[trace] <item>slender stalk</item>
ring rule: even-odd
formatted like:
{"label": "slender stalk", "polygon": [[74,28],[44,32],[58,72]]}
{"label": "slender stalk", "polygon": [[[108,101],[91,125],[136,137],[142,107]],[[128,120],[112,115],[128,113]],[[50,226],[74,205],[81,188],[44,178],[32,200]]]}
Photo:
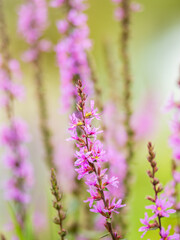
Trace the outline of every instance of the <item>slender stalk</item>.
{"label": "slender stalk", "polygon": [[134,132],[131,125],[132,112],[131,101],[132,95],[131,97],[131,92],[132,82],[130,70],[129,49],[130,27],[130,0],[122,0],[122,6],[121,4],[123,10],[124,16],[121,22],[122,31],[121,34],[121,40],[120,44],[121,46],[122,68],[122,74],[124,86],[123,103],[125,115],[124,124],[126,130],[127,136],[126,148],[127,150],[127,156],[126,158],[128,167],[126,176],[125,180],[126,190],[126,198],[130,197],[129,196],[130,191],[131,175],[131,164],[133,157],[134,152],[133,147],[133,140]]}
{"label": "slender stalk", "polygon": [[116,59],[114,52],[112,48],[113,43],[109,41],[106,41],[104,45],[104,51],[105,55],[106,67],[108,72],[108,76],[110,92],[110,98],[113,103],[117,106],[118,106],[120,97],[119,94],[118,90],[117,92],[118,87],[117,84],[117,80],[119,79],[119,75],[118,71],[119,71],[117,64],[118,66],[118,59]]}
{"label": "slender stalk", "polygon": [[97,73],[96,68],[95,62],[91,54],[89,52],[88,57],[88,61],[91,71],[91,81],[92,79],[95,94],[95,98],[97,105],[98,108],[100,112],[102,112],[104,108],[102,101],[102,91],[100,87],[99,86]]}
{"label": "slender stalk", "polygon": [[59,227],[59,231],[58,233],[61,238],[61,240],[64,240],[67,233],[63,228],[63,220],[64,220],[66,216],[62,208],[61,199],[62,201],[62,193],[61,195],[60,190],[57,181],[56,175],[54,169],[51,169],[51,190],[53,197],[54,195],[55,200],[53,202],[53,206],[54,208],[57,212],[57,217],[54,218],[54,223],[58,225]]}
{"label": "slender stalk", "polygon": [[53,153],[54,151],[53,146],[51,140],[51,133],[50,129],[48,125],[48,119],[47,102],[45,97],[45,93],[43,79],[41,65],[40,59],[40,55],[33,61],[34,73],[34,77],[36,88],[36,93],[38,105],[39,114],[40,126],[41,136],[42,134],[44,148],[45,152],[45,156],[47,164],[50,168],[55,168],[54,162],[53,159]]}

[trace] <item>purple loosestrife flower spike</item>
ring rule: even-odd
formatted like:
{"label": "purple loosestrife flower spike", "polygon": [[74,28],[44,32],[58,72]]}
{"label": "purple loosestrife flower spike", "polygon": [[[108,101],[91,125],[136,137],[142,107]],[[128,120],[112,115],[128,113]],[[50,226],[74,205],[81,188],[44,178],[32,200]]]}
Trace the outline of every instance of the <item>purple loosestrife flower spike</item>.
{"label": "purple loosestrife flower spike", "polygon": [[61,238],[61,240],[64,240],[67,233],[66,234],[66,230],[63,229],[63,222],[66,216],[62,208],[61,199],[62,201],[62,194],[60,192],[59,187],[57,181],[56,175],[54,169],[51,169],[51,192],[55,199],[53,202],[53,208],[57,211],[57,215],[53,220],[55,224],[59,225],[59,231],[58,233]]}
{"label": "purple loosestrife flower spike", "polygon": [[50,129],[48,125],[48,114],[46,98],[45,94],[43,78],[40,58],[42,52],[47,52],[51,47],[51,43],[45,39],[41,39],[44,32],[48,25],[47,13],[47,5],[46,0],[25,0],[25,3],[19,7],[18,16],[19,16],[18,23],[18,31],[24,40],[29,44],[29,48],[23,55],[23,60],[26,62],[31,62],[33,66],[34,70],[34,76],[38,106],[40,125],[40,129],[42,137],[47,165],[50,167],[55,167],[53,159],[53,155],[54,149],[51,140],[51,133]]}
{"label": "purple loosestrife flower spike", "polygon": [[[180,205],[178,188],[180,183],[180,173],[179,169],[180,165],[180,106],[179,101],[177,101],[173,98],[171,98],[168,103],[168,110],[174,110],[173,118],[171,121],[171,126],[170,124],[171,130],[171,134],[169,138],[169,143],[173,153],[172,160],[172,181],[167,185],[165,193],[171,200],[173,204],[177,214],[177,223],[175,228],[176,232],[180,234],[180,215],[179,217],[180,209]],[[178,80],[178,87],[180,90],[180,80]],[[170,185],[171,189],[168,189]]]}
{"label": "purple loosestrife flower spike", "polygon": [[3,4],[2,0],[0,0],[0,27],[1,39],[0,46],[1,44],[0,67],[0,89],[4,98],[2,102],[7,116],[8,124],[4,125],[1,130],[0,135],[0,142],[2,146],[4,146],[5,151],[4,156],[4,162],[7,167],[11,170],[11,177],[7,182],[5,188],[5,196],[7,200],[14,202],[16,218],[21,228],[23,229],[26,216],[26,207],[30,200],[29,191],[32,185],[33,181],[33,172],[32,167],[28,159],[28,153],[27,149],[25,145],[29,140],[29,135],[27,132],[27,127],[25,123],[21,120],[14,117],[14,110],[13,103],[18,97],[22,96],[22,86],[14,81],[21,76],[20,72],[21,73],[18,62],[10,57],[9,48],[9,41],[8,36],[6,32],[6,27],[4,19],[3,10]]}
{"label": "purple loosestrife flower spike", "polygon": [[[74,113],[71,118],[71,122],[69,130],[71,133],[71,138],[76,140],[76,144],[78,149],[76,153],[76,159],[75,164],[76,170],[78,174],[78,179],[84,178],[87,185],[89,189],[90,197],[84,202],[89,202],[90,211],[94,212],[99,213],[104,217],[106,221],[105,226],[111,236],[113,240],[119,239],[122,237],[116,234],[112,228],[112,213],[118,213],[119,209],[126,205],[122,205],[122,200],[111,199],[108,195],[107,192],[111,184],[112,185],[117,185],[117,178],[111,178],[110,180],[107,174],[107,169],[102,169],[102,163],[107,161],[106,159],[102,144],[97,139],[98,134],[102,132],[99,129],[92,126],[92,119],[99,119],[99,115],[96,110],[91,109],[89,112],[86,108],[86,100],[87,98],[82,85],[82,82],[79,80],[77,84],[77,88],[78,94],[80,98],[77,104],[78,115],[77,117]],[[80,130],[80,135],[77,134]]]}
{"label": "purple loosestrife flower spike", "polygon": [[66,0],[62,1],[56,0],[52,0],[51,6],[56,7],[64,7],[66,10],[66,14],[65,19],[62,19],[57,22],[57,26],[58,30],[62,36],[55,49],[57,57],[57,63],[59,68],[61,81],[61,87],[62,91],[61,93],[62,103],[62,107],[64,111],[70,110],[73,105],[74,109],[74,100],[77,95],[75,86],[75,82],[80,78],[84,83],[86,87],[86,93],[90,93],[92,88],[90,85],[90,70],[87,56],[87,52],[91,47],[91,42],[89,38],[89,29],[87,25],[87,16],[84,12],[87,8],[86,0],[75,1],[73,0]]}
{"label": "purple loosestrife flower spike", "polygon": [[148,144],[148,150],[149,154],[147,158],[147,159],[151,166],[151,170],[148,170],[147,173],[150,179],[154,192],[154,197],[150,196],[146,198],[154,204],[146,207],[146,209],[151,209],[153,214],[155,214],[153,216],[149,218],[146,212],[145,215],[145,219],[141,219],[141,223],[145,225],[139,229],[140,232],[144,232],[141,237],[142,239],[148,230],[152,230],[159,229],[159,234],[161,238],[165,240],[170,239],[177,239],[178,235],[174,234],[173,236],[169,236],[169,231],[171,226],[169,226],[167,231],[166,232],[162,226],[162,218],[164,217],[168,218],[170,213],[171,214],[177,212],[173,209],[170,208],[174,205],[170,201],[158,195],[163,191],[163,188],[158,178],[156,178],[156,174],[158,170],[157,165],[157,163],[155,159],[155,155],[154,148],[150,142]]}
{"label": "purple loosestrife flower spike", "polygon": [[[60,34],[60,39],[57,44],[55,48],[57,63],[59,69],[61,86],[61,110],[66,111],[73,111],[76,107],[77,93],[75,85],[76,81],[80,78],[84,84],[86,93],[90,95],[92,91],[92,83],[90,79],[93,75],[90,69],[88,58],[87,54],[91,47],[91,41],[89,38],[89,28],[87,24],[88,17],[85,12],[88,6],[87,4],[87,0],[51,0],[51,6],[59,9],[59,13],[62,10],[64,18],[59,20],[56,25]],[[82,187],[83,189],[82,181],[77,181],[77,177],[75,181],[76,184],[73,193],[73,198],[79,201],[81,192],[83,192]],[[79,221],[80,219],[78,214],[73,223],[71,228],[74,235],[79,231]],[[84,213],[86,219],[87,212],[89,213],[88,209],[79,209]],[[72,166],[74,163],[74,158],[72,158]],[[90,225],[88,220],[88,229]],[[74,150],[76,147],[74,144]]]}
{"label": "purple loosestrife flower spike", "polygon": [[170,232],[171,226],[168,226],[168,228],[165,232],[165,230],[162,226],[161,235],[161,239],[159,240],[179,240],[179,234],[168,235],[170,234]]}

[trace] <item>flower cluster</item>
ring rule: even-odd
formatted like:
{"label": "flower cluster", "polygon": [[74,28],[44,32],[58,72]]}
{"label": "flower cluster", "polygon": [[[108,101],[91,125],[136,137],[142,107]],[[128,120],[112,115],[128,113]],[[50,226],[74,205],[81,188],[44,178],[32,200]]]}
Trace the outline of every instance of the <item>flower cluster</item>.
{"label": "flower cluster", "polygon": [[[20,68],[19,63],[17,60],[13,59],[8,61],[8,66],[5,66],[3,62],[3,58],[1,54],[0,57],[0,92],[1,90],[0,99],[0,105],[5,107],[9,105],[10,103],[10,95],[14,98],[22,99],[22,98],[24,95],[24,89],[20,83],[21,77],[21,72]],[[10,77],[9,71],[11,71],[11,75]],[[13,78],[13,82],[12,80]]]}
{"label": "flower cluster", "polygon": [[32,167],[28,160],[28,153],[27,149],[25,145],[29,139],[26,124],[21,120],[14,118],[13,113],[13,100],[23,96],[24,92],[23,88],[20,84],[15,82],[16,78],[21,78],[21,72],[19,67],[19,63],[15,60],[10,60],[6,63],[2,56],[0,59],[0,88],[2,92],[2,97],[1,102],[4,106],[8,116],[9,123],[1,127],[0,136],[0,141],[5,150],[4,157],[4,163],[11,171],[11,177],[7,182],[5,188],[5,195],[6,199],[13,201],[21,206],[18,215],[19,220],[22,224],[24,213],[24,206],[28,203],[30,198],[28,193],[33,181]]}
{"label": "flower cluster", "polygon": [[27,131],[27,127],[25,123],[21,120],[14,119],[9,126],[4,126],[1,131],[1,144],[6,147],[6,151],[4,157],[4,164],[11,170],[12,174],[11,178],[8,181],[6,185],[6,198],[13,201],[27,204],[30,199],[28,192],[33,182],[32,169],[31,165],[28,160],[28,152],[25,143],[29,142],[29,137]]}
{"label": "flower cluster", "polygon": [[[114,2],[116,6],[117,4],[117,8],[116,8],[114,13],[116,20],[121,21],[125,16],[125,12],[127,11],[125,11],[123,2],[127,2],[127,0],[112,0],[113,4]],[[139,3],[133,2],[130,5],[130,10],[134,12],[137,12],[142,11],[142,7]]]}
{"label": "flower cluster", "polygon": [[25,51],[23,55],[23,60],[29,62],[34,61],[38,56],[39,52],[44,51],[46,51],[45,52],[49,50],[51,46],[50,42],[44,39],[40,40],[44,31],[47,27],[48,26],[47,15],[47,5],[45,0],[26,0],[26,3],[20,6],[18,13],[19,16],[18,21],[18,31],[25,40],[30,46],[29,50]]}
{"label": "flower cluster", "polygon": [[61,20],[57,22],[57,27],[59,32],[62,36],[62,38],[57,45],[55,49],[57,57],[57,63],[60,70],[61,82],[61,87],[63,90],[61,94],[62,98],[63,109],[68,110],[72,105],[73,97],[76,96],[76,90],[74,86],[75,81],[80,77],[85,84],[87,93],[92,89],[89,82],[90,76],[90,70],[87,57],[87,52],[91,46],[91,42],[89,39],[89,29],[87,25],[87,17],[84,11],[87,7],[86,0],[76,0],[64,1],[54,0],[51,2],[51,6],[56,7],[65,7],[67,10],[66,18]]}
{"label": "flower cluster", "polygon": [[[168,103],[167,110],[174,110],[174,113],[173,118],[171,121],[171,126],[170,124],[171,130],[171,134],[169,140],[170,147],[171,147],[173,152],[172,165],[172,175],[173,179],[172,180],[166,187],[165,195],[170,198],[170,199],[174,206],[177,212],[177,221],[176,232],[180,234],[180,229],[179,218],[178,214],[180,211],[180,204],[178,195],[179,195],[178,191],[178,187],[180,183],[180,173],[179,169],[180,165],[180,106],[179,101],[176,101],[172,96],[170,100]],[[178,87],[180,87],[180,82],[178,82]]]}
{"label": "flower cluster", "polygon": [[169,226],[167,231],[166,232],[162,226],[162,218],[166,217],[168,219],[169,215],[176,212],[172,207],[173,206],[172,202],[164,198],[160,195],[159,195],[163,190],[163,188],[160,183],[158,178],[155,177],[157,170],[158,172],[157,164],[155,160],[155,156],[154,149],[151,143],[148,143],[148,148],[149,154],[148,158],[147,158],[151,166],[151,170],[147,171],[149,177],[154,191],[154,197],[148,196],[147,199],[153,203],[153,204],[146,207],[146,209],[151,209],[153,214],[153,216],[149,218],[147,213],[145,213],[145,219],[141,219],[141,223],[145,225],[139,229],[140,232],[144,232],[141,237],[143,238],[145,234],[148,230],[159,229],[159,234],[161,238],[161,239],[165,240],[166,239],[171,239],[178,240],[180,235],[176,234],[170,236],[169,233],[171,226]]}
{"label": "flower cluster", "polygon": [[[117,186],[118,182],[117,177],[113,177],[109,178],[107,174],[107,169],[102,169],[102,163],[106,162],[106,156],[101,143],[97,138],[98,134],[103,132],[96,128],[91,125],[93,119],[99,120],[100,118],[99,114],[97,113],[97,109],[94,109],[94,102],[91,102],[91,107],[90,111],[87,110],[85,105],[86,103],[86,96],[83,90],[82,84],[79,79],[77,87],[80,99],[77,105],[77,109],[78,111],[77,115],[73,114],[70,119],[71,121],[71,125],[69,129],[71,133],[71,139],[75,139],[77,148],[76,155],[75,167],[78,174],[78,179],[85,178],[85,184],[89,187],[88,192],[90,193],[90,197],[84,202],[89,202],[90,211],[100,213],[106,220],[105,226],[113,239],[120,239],[120,237],[113,231],[111,223],[113,213],[118,213],[118,210],[126,205],[122,205],[122,199],[117,200],[117,202],[115,198],[111,200],[107,193],[110,186]],[[78,133],[80,130],[80,136]]]}

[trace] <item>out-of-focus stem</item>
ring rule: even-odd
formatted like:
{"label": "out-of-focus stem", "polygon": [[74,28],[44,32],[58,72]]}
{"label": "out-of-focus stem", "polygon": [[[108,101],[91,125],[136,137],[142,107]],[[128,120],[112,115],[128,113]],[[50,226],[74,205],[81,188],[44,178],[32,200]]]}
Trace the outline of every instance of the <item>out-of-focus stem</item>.
{"label": "out-of-focus stem", "polygon": [[98,78],[96,70],[95,62],[91,54],[89,52],[88,57],[88,62],[90,67],[91,73],[91,79],[93,83],[95,95],[96,104],[100,112],[102,112],[104,108],[103,104],[102,103],[102,91],[100,87],[99,88]]}
{"label": "out-of-focus stem", "polygon": [[[131,188],[132,173],[131,172],[131,166],[134,152],[133,147],[134,143],[133,140],[134,132],[131,125],[132,109],[132,100],[131,102],[132,95],[131,90],[132,92],[132,81],[130,67],[129,50],[130,28],[130,17],[131,13],[130,6],[130,0],[122,0],[121,5],[121,7],[123,11],[123,17],[121,21],[121,33],[120,46],[121,54],[122,68],[123,88],[123,92],[122,101],[124,109],[124,125],[126,132],[127,136],[126,147],[126,151],[127,171],[126,176],[124,180],[125,190],[125,202],[128,202],[128,200]],[[123,216],[121,220],[121,227],[123,231],[123,233],[125,233],[128,227],[126,217]]]}
{"label": "out-of-focus stem", "polygon": [[[97,76],[95,63],[93,58],[89,53],[88,58],[88,60],[91,72],[91,79],[93,83],[95,96],[95,99],[97,107],[98,108],[100,112],[103,112],[104,111],[104,107],[102,99],[102,91],[100,87],[99,88],[98,76]],[[104,123],[104,121],[101,122],[101,127],[105,135],[106,131],[106,127]],[[100,139],[103,143],[104,142],[104,138],[101,134]]]}
{"label": "out-of-focus stem", "polygon": [[34,76],[36,88],[36,91],[38,106],[39,113],[40,129],[43,141],[44,148],[46,161],[48,166],[51,168],[55,168],[54,162],[53,159],[53,146],[51,140],[51,133],[48,124],[47,101],[46,103],[46,101],[44,88],[42,72],[40,61],[40,56],[39,56],[34,60],[33,64],[34,68],[34,72],[35,76]]}
{"label": "out-of-focus stem", "polygon": [[130,165],[132,161],[133,155],[133,138],[134,132],[131,125],[132,110],[131,101],[131,94],[132,82],[130,70],[129,49],[130,26],[130,0],[123,0],[122,3],[122,7],[124,14],[124,16],[121,22],[122,29],[121,38],[121,45],[122,65],[122,74],[124,85],[123,103],[125,115],[124,124],[126,129],[127,137],[126,147],[127,149],[127,165],[129,166],[127,172],[125,180],[126,188],[126,198],[128,198],[130,189],[130,184],[131,176]]}
{"label": "out-of-focus stem", "polygon": [[[5,20],[4,13],[3,8],[4,10],[3,1],[4,0],[0,0],[0,41],[0,53],[2,54],[3,62],[3,68],[5,69],[9,76],[10,78],[10,71],[8,65],[9,59],[10,61],[9,44],[9,38],[6,30],[7,28]],[[9,92],[6,93],[9,95],[10,100],[6,106],[6,110],[7,118],[10,120],[12,118],[13,112],[13,98]]]}
{"label": "out-of-focus stem", "polygon": [[110,92],[110,98],[112,102],[116,105],[120,104],[119,103],[119,100],[120,96],[118,96],[117,91],[117,81],[119,77],[118,75],[117,77],[117,72],[118,72],[116,59],[115,59],[112,47],[112,43],[110,41],[106,41],[104,44],[104,50],[105,56],[106,66],[108,73],[109,84]]}
{"label": "out-of-focus stem", "polygon": [[5,236],[2,234],[0,234],[0,240],[6,240]]}

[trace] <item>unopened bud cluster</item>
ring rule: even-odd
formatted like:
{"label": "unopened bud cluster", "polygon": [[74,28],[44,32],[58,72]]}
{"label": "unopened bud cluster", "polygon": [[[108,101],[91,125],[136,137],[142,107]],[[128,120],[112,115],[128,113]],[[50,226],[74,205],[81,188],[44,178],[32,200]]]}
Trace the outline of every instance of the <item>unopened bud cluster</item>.
{"label": "unopened bud cluster", "polygon": [[63,210],[61,203],[62,198],[62,194],[60,192],[57,181],[56,176],[54,169],[52,169],[51,172],[51,192],[55,199],[53,202],[53,208],[57,211],[57,215],[53,220],[54,223],[58,225],[60,229],[58,233],[60,236],[62,240],[63,240],[66,235],[66,231],[63,228],[63,221],[66,217],[66,215]]}

